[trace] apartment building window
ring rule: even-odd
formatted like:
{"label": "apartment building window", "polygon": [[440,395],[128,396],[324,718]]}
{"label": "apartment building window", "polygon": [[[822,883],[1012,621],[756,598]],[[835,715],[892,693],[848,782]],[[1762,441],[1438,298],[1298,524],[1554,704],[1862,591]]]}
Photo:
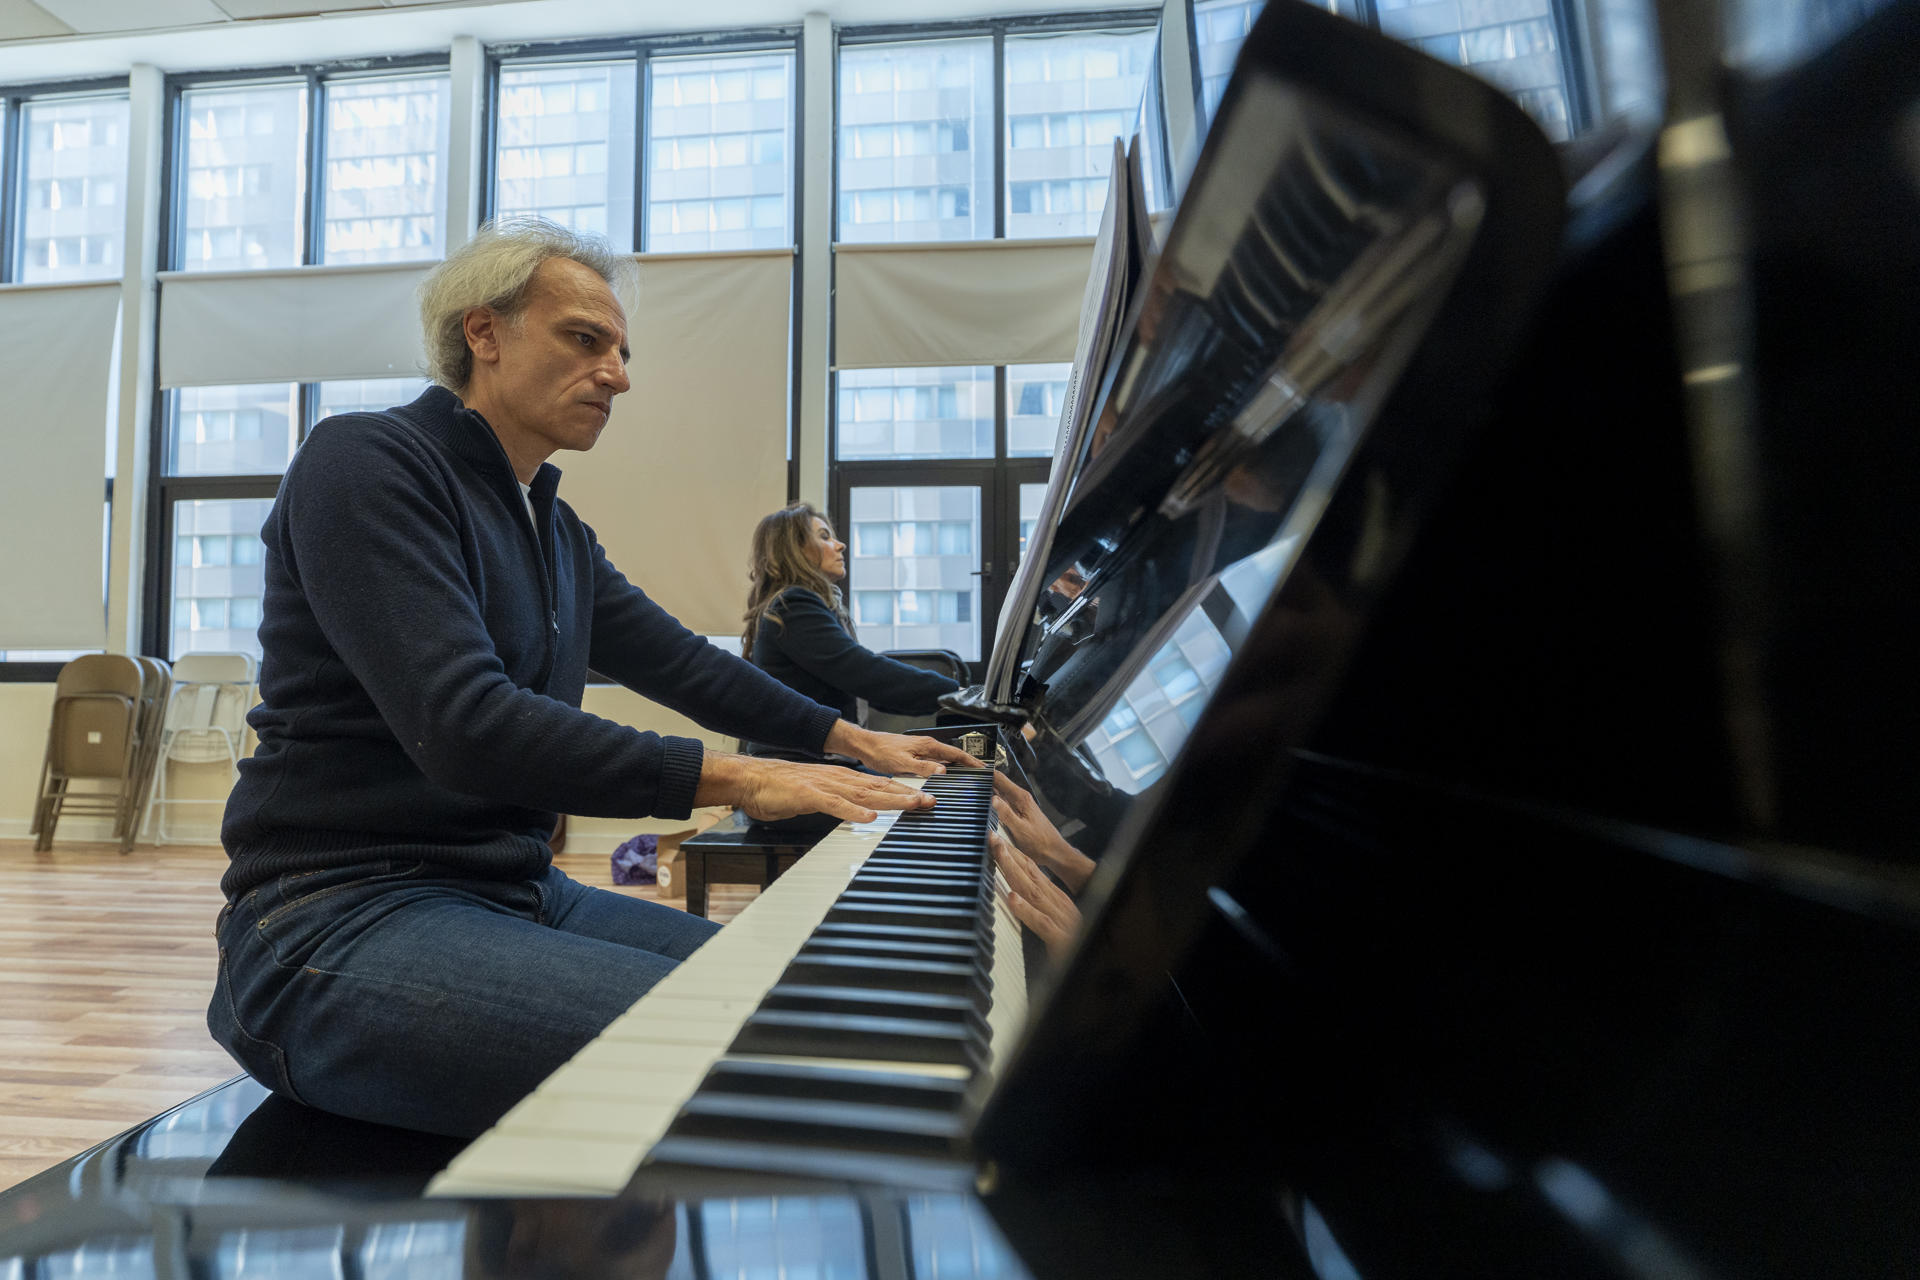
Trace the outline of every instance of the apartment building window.
{"label": "apartment building window", "polygon": [[5,229],[5,252],[0,254],[0,282],[48,284],[121,278],[124,270],[125,190],[129,136],[129,106],[124,87],[64,93],[0,90],[0,227]]}
{"label": "apartment building window", "polygon": [[490,204],[491,216],[534,214],[602,236],[621,251],[694,252],[786,247],[794,243],[796,61],[792,46],[684,53],[684,42],[638,43],[615,56],[525,55],[499,64]]}
{"label": "apartment building window", "polygon": [[1098,231],[1114,139],[1131,135],[1156,48],[1153,27],[1145,21],[1091,29],[1015,20],[986,24],[985,33],[926,38],[858,31],[845,35],[839,61],[837,185],[837,238],[848,244],[1087,235]]}
{"label": "apartment building window", "polygon": [[393,263],[436,259],[445,253],[451,86],[446,72],[418,67],[402,70],[305,75],[195,84],[182,88],[178,100],[179,145],[174,190],[172,266],[185,271],[260,270],[315,264]]}

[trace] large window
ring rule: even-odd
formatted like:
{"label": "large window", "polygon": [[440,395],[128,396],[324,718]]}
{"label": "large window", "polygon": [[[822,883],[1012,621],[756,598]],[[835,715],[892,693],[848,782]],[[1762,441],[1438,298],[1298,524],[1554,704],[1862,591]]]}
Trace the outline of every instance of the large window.
{"label": "large window", "polygon": [[970,38],[845,47],[839,63],[838,239],[849,242],[901,242],[991,238],[994,234],[994,158],[992,141],[996,115],[992,38]]}
{"label": "large window", "polygon": [[1130,135],[1153,58],[1154,34],[1150,26],[1092,30],[1033,26],[1015,20],[988,35],[916,40],[851,35],[840,53],[837,176],[837,238],[857,243],[1088,235],[1098,231],[1115,139]]}
{"label": "large window", "polygon": [[534,214],[606,237],[617,249],[671,252],[780,248],[794,244],[796,63],[791,47],[683,54],[679,45],[638,45],[624,56],[584,60],[528,56],[500,64],[490,209],[493,215]]}
{"label": "large window", "polygon": [[257,635],[264,592],[264,550],[259,534],[286,467],[301,441],[325,418],[344,413],[380,410],[415,399],[428,384],[421,378],[183,388],[168,393],[158,489],[163,534],[162,611],[149,630],[150,641],[169,660],[194,651],[261,653]]}
{"label": "large window", "polygon": [[1076,32],[1036,35],[1010,35],[1005,42],[1006,146],[1006,235],[1015,238],[1096,234],[1105,203],[1114,140],[1132,134],[1154,47],[1151,29],[1119,32]]}
{"label": "large window", "polygon": [[375,263],[432,260],[445,253],[450,107],[447,73],[421,69],[198,85],[181,90],[181,138],[175,201],[173,265],[193,271],[253,270],[323,263]]}
{"label": "large window", "polygon": [[124,90],[83,95],[0,97],[0,124],[17,126],[3,131],[14,138],[12,150],[0,154],[0,172],[9,176],[2,189],[9,197],[8,219],[13,228],[0,279],[24,283],[52,283],[120,278],[122,274],[128,146],[128,102]]}
{"label": "large window", "polygon": [[770,248],[793,244],[790,196],[793,151],[793,54],[784,52],[718,58],[656,57],[650,63],[646,248],[653,252]]}
{"label": "large window", "polygon": [[637,63],[630,61],[547,64],[510,64],[499,71],[494,207],[496,215],[539,215],[571,228],[607,236],[617,250],[634,249],[634,191]]}
{"label": "large window", "polygon": [[1064,365],[843,370],[835,375],[834,515],[848,547],[849,603],[861,642],[875,649],[949,648],[969,662],[984,659],[1002,599],[1039,514],[1069,371]]}

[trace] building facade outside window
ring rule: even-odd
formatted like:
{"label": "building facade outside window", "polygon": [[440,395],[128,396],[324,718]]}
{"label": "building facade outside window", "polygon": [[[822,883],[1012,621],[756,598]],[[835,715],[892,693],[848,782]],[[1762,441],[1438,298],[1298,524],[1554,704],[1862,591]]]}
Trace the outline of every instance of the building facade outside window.
{"label": "building facade outside window", "polygon": [[1005,43],[1006,159],[1006,235],[1012,239],[1097,234],[1105,202],[1114,141],[1132,134],[1155,46],[1153,29],[1009,35]]}
{"label": "building facade outside window", "polygon": [[[309,265],[428,261],[445,254],[451,83],[445,71],[421,68],[407,71],[189,85],[181,90],[172,265],[184,271],[263,270]],[[316,153],[320,164],[317,174],[308,171]],[[311,188],[319,182],[317,215]]]}
{"label": "building facade outside window", "polygon": [[601,235],[621,251],[688,252],[782,248],[794,244],[796,58],[792,47],[686,54],[641,44],[625,55],[577,59],[561,54],[515,58],[499,66],[490,216],[533,214]]}
{"label": "building facade outside window", "polygon": [[649,62],[648,160],[646,248],[651,252],[709,251],[783,247],[792,244],[791,187],[793,144],[794,55],[789,50],[723,57],[653,57]]}
{"label": "building facade outside window", "polygon": [[326,118],[324,223],[320,260],[329,263],[367,263],[427,260],[444,257],[450,115],[450,81],[445,74],[330,81],[325,87]]}
{"label": "building facade outside window", "polygon": [[844,46],[839,60],[838,184],[838,240],[853,243],[988,239],[994,237],[994,177],[993,132],[996,121],[992,39],[972,38]]}
{"label": "building facade outside window", "polygon": [[67,99],[28,99],[19,106],[20,163],[18,255],[8,279],[24,283],[53,283],[120,278],[123,274],[124,192],[128,152],[129,105],[123,93]]}
{"label": "building facade outside window", "polygon": [[617,250],[633,250],[637,63],[630,61],[505,66],[500,70],[494,202],[496,216],[538,215],[574,229],[606,236]]}

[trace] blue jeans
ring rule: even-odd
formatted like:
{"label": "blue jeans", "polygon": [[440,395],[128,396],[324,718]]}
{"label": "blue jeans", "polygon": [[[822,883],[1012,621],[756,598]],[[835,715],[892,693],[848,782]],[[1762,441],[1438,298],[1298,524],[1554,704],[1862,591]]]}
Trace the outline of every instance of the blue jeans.
{"label": "blue jeans", "polygon": [[711,936],[719,926],[673,908],[580,885],[553,867],[533,881],[487,881],[430,863],[378,862],[316,872],[287,874],[258,887],[222,912],[217,929],[220,968],[208,1018],[211,1034],[260,1083],[308,1106],[358,1119],[452,1136],[470,1137],[484,1130]]}

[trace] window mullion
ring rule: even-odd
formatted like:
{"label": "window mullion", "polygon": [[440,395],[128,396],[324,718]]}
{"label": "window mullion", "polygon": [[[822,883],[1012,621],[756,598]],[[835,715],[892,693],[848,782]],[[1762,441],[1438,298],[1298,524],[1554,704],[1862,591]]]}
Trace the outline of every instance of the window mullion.
{"label": "window mullion", "polygon": [[325,86],[317,72],[307,75],[307,94],[308,108],[306,154],[309,173],[305,225],[303,229],[301,261],[304,265],[315,265],[322,262],[326,171]]}
{"label": "window mullion", "polygon": [[1006,30],[1004,24],[996,24],[993,30],[993,66],[991,90],[994,104],[993,161],[993,238],[1002,240],[1006,235],[1006,135],[1005,50]]}
{"label": "window mullion", "polygon": [[25,194],[20,179],[22,172],[21,156],[23,97],[0,98],[0,108],[4,108],[4,129],[0,141],[0,284],[16,279],[19,243],[18,228],[23,224],[19,206]]}
{"label": "window mullion", "polygon": [[651,94],[652,60],[650,50],[644,47],[636,50],[635,159],[633,223],[632,244],[636,253],[645,252],[647,247],[645,238],[648,228],[647,204],[650,161],[649,116]]}

